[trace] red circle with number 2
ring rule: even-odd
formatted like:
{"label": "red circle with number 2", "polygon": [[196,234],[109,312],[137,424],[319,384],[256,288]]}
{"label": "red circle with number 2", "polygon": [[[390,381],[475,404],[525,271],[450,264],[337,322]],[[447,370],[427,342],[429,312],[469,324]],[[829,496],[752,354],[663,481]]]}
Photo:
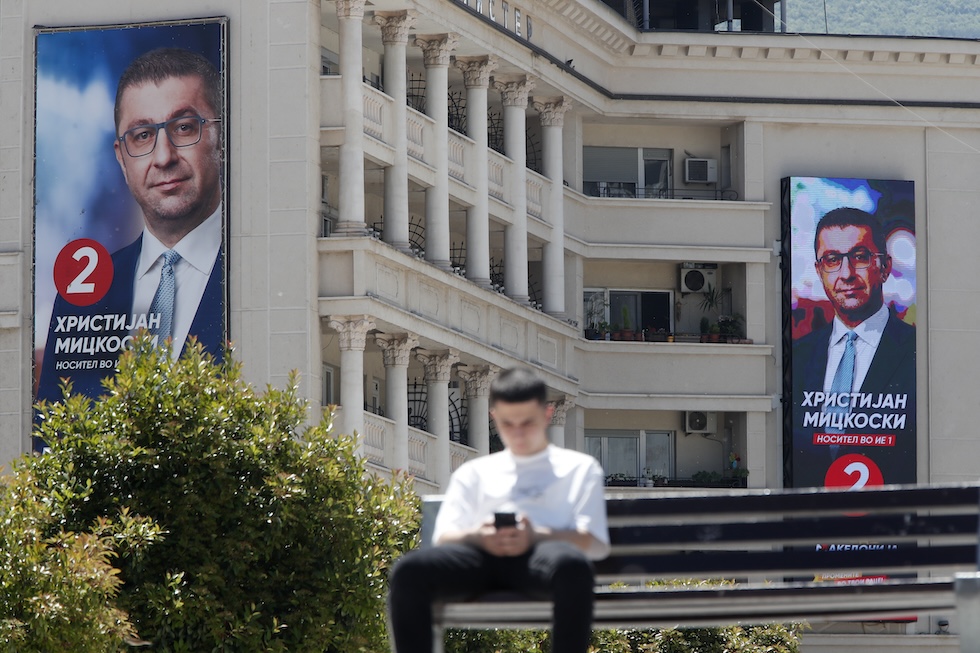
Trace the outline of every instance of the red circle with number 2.
{"label": "red circle with number 2", "polygon": [[60,296],[66,301],[75,306],[89,306],[103,298],[110,288],[113,278],[113,266],[110,254],[102,244],[92,239],[78,239],[66,244],[59,253],[54,264],[53,274],[55,285]]}
{"label": "red circle with number 2", "polygon": [[825,486],[829,488],[845,488],[849,490],[859,490],[865,487],[880,486],[884,485],[883,475],[875,462],[866,456],[859,454],[848,454],[837,459],[831,464],[825,476]]}

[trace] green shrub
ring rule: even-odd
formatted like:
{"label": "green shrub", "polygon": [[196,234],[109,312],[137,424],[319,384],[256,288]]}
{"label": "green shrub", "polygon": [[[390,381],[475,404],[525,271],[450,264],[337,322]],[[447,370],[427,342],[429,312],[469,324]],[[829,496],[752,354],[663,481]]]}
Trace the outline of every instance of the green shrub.
{"label": "green shrub", "polygon": [[[62,531],[63,516],[57,508],[60,499],[39,488],[28,468],[19,464],[13,473],[0,481],[0,604],[0,653],[48,653],[54,651],[70,651],[74,653],[103,653],[122,649],[125,641],[132,641],[135,633],[126,616],[113,602],[122,583],[111,561],[119,555],[137,558],[141,547],[159,537],[159,529],[145,519],[133,518],[124,511],[113,520],[99,519],[84,532]],[[78,497],[83,500],[88,492],[83,488]]]}
{"label": "green shrub", "polygon": [[[803,625],[768,625],[740,627],[648,630],[594,630],[589,653],[799,653]],[[550,641],[546,631],[477,630],[446,630],[446,653],[551,653]]]}
{"label": "green shrub", "polygon": [[94,403],[78,396],[41,409],[40,435],[53,450],[31,463],[40,482],[59,502],[66,529],[87,533],[96,519],[116,515],[121,508],[156,521],[166,534],[141,557],[120,557],[120,603],[142,638],[153,642],[153,651],[182,652],[318,651],[344,653],[385,650],[384,583],[391,560],[414,543],[418,529],[418,500],[402,478],[391,484],[366,475],[353,438],[329,436],[330,418],[305,429],[306,405],[298,396],[295,376],[285,389],[257,393],[241,379],[240,367],[229,354],[217,365],[195,345],[175,363],[142,340],[120,358],[118,374],[106,384],[106,397]]}

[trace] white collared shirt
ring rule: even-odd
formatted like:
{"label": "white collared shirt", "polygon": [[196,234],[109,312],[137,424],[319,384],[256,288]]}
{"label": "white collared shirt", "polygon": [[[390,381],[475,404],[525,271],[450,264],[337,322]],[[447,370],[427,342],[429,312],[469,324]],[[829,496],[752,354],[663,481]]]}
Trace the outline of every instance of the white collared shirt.
{"label": "white collared shirt", "polygon": [[[222,207],[220,203],[216,210],[200,225],[183,237],[173,248],[181,257],[174,267],[176,289],[173,327],[172,356],[175,360],[180,355],[207,285],[222,241]],[[134,286],[133,313],[147,314],[160,281],[163,264],[162,256],[168,249],[144,226],[142,238],[142,246],[137,266]]]}
{"label": "white collared shirt", "polygon": [[[855,361],[853,381],[851,392],[859,391],[870,367],[889,317],[889,310],[887,305],[883,305],[878,311],[853,329],[857,336],[855,343]],[[834,377],[846,346],[846,335],[850,329],[835,316],[828,351],[828,360],[824,382],[824,392],[830,392]]]}
{"label": "white collared shirt", "polygon": [[609,538],[604,497],[604,474],[597,460],[587,454],[549,445],[543,451],[527,456],[517,456],[506,450],[467,461],[452,475],[434,526],[433,543],[449,532],[471,529],[492,518],[495,512],[513,512],[519,516],[526,516],[532,524],[556,530],[577,530],[589,532],[595,538],[587,555],[594,559],[604,558],[609,552]]}

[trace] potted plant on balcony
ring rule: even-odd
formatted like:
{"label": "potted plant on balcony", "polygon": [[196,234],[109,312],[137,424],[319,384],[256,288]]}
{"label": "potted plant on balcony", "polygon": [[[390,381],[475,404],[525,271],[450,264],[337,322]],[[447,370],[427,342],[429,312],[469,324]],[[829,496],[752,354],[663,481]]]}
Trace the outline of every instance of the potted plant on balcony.
{"label": "potted plant on balcony", "polygon": [[716,323],[710,326],[708,337],[708,342],[715,343],[720,342],[721,336],[720,325]]}
{"label": "potted plant on balcony", "polygon": [[654,329],[648,326],[644,331],[645,340],[648,342],[668,342],[668,334],[666,329]]}
{"label": "potted plant on balcony", "polygon": [[603,292],[592,292],[589,296],[587,309],[585,318],[588,326],[585,330],[585,338],[592,340],[597,340],[605,338],[601,328],[605,324],[606,307],[605,296]]}
{"label": "potted plant on balcony", "polygon": [[618,323],[613,323],[610,327],[610,339],[618,341],[623,339],[621,330]]}
{"label": "potted plant on balcony", "polygon": [[734,314],[720,316],[718,323],[720,333],[724,338],[726,342],[733,343],[740,343],[744,335],[743,329],[744,319],[741,314],[735,313]]}
{"label": "potted plant on balcony", "polygon": [[621,336],[621,340],[634,340],[634,335],[629,308],[625,303],[621,308],[622,327]]}
{"label": "potted plant on balcony", "polygon": [[606,485],[610,487],[633,487],[637,486],[637,479],[622,473],[614,473],[606,476]]}
{"label": "potted plant on balcony", "polygon": [[708,342],[708,338],[711,324],[709,319],[706,315],[701,317],[700,326],[701,342]]}

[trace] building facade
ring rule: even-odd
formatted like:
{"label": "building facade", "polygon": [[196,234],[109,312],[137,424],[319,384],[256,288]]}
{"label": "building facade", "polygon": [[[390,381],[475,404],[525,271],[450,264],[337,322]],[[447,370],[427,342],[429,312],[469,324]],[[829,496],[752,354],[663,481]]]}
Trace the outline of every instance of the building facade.
{"label": "building facade", "polygon": [[[916,477],[921,483],[976,480],[980,454],[968,392],[980,368],[980,282],[969,263],[980,236],[980,108],[974,89],[980,79],[980,44],[967,41],[691,31],[639,31],[611,7],[591,0],[374,0],[194,1],[142,3],[0,0],[0,462],[30,450],[33,316],[34,27],[120,24],[218,16],[228,17],[228,328],[250,381],[282,385],[292,369],[302,373],[301,391],[315,409],[336,403],[339,430],[362,433],[362,451],[374,470],[408,469],[422,492],[437,492],[457,465],[497,446],[486,414],[489,382],[500,368],[529,364],[546,379],[557,408],[551,434],[554,442],[599,456],[612,484],[710,484],[784,487],[781,179],[792,176],[911,180],[915,183],[917,374]],[[936,631],[938,616],[907,624],[818,626],[805,651],[954,650]],[[701,342],[702,320],[723,324],[733,315],[725,342]]]}

